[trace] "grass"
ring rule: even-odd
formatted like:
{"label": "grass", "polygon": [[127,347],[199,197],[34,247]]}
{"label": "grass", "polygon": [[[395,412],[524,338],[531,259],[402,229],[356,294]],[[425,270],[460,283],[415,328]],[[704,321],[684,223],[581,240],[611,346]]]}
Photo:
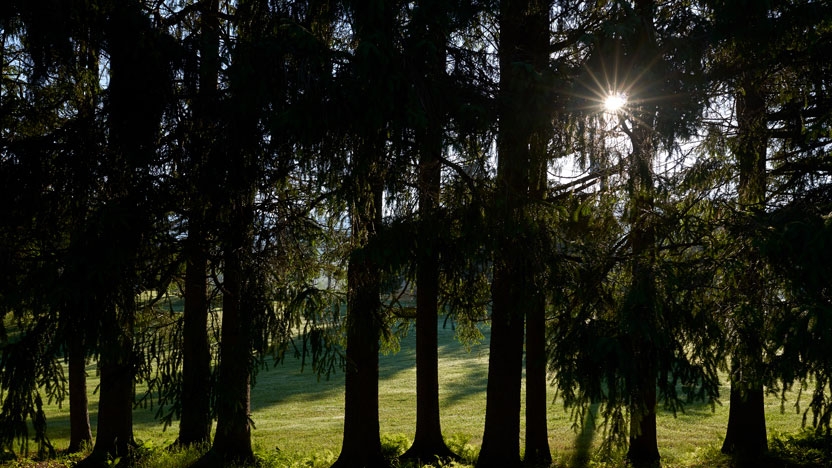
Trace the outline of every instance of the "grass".
{"label": "grass", "polygon": [[[288,359],[285,363],[274,365],[258,374],[252,393],[253,444],[263,466],[282,467],[328,467],[337,457],[341,445],[344,405],[343,374],[319,379],[309,371],[301,372],[299,361]],[[456,342],[452,329],[439,329],[439,371],[443,432],[453,449],[473,461],[481,443],[486,396],[488,329],[484,330],[485,340],[468,348]],[[729,466],[731,462],[718,451],[727,424],[727,386],[721,389],[726,403],[713,409],[707,404],[692,404],[676,417],[669,411],[661,411],[658,418],[659,444],[664,468]],[[400,352],[380,356],[380,426],[386,450],[393,455],[406,449],[413,437],[415,428],[415,340],[412,334],[402,340]],[[164,431],[149,408],[137,408],[134,412],[135,437],[143,443],[139,459],[141,468],[184,466],[199,455],[198,451],[171,453],[160,449],[171,444],[176,438],[176,425]],[[591,466],[618,466],[621,457],[605,460],[596,455],[600,434],[575,434],[570,415],[552,392],[548,413],[550,444],[557,466],[572,466],[579,439],[593,447]],[[766,410],[768,428],[771,434],[784,434],[772,442],[773,451],[799,464],[779,466],[823,466],[800,461],[801,448],[801,415],[787,405],[783,412],[778,398],[769,397]],[[69,433],[68,408],[52,404],[48,407],[50,436],[57,450],[67,447]],[[91,365],[90,394],[91,421],[95,424],[97,395],[91,393],[97,382]],[[811,450],[827,455],[832,444],[827,443]],[[23,461],[11,461],[0,466],[36,466]]]}

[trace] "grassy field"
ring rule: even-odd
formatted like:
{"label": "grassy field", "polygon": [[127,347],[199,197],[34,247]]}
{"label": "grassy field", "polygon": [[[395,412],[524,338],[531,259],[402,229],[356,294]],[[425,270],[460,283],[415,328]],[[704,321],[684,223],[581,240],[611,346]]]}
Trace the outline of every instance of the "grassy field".
{"label": "grassy field", "polygon": [[[299,362],[292,358],[259,373],[252,394],[253,419],[256,427],[252,434],[256,451],[270,466],[327,466],[336,458],[340,448],[343,420],[343,374],[320,380],[310,371],[301,372]],[[440,399],[444,434],[454,448],[472,457],[478,451],[483,430],[487,372],[488,330],[483,330],[486,339],[468,349],[454,340],[454,330],[440,328]],[[664,467],[703,467],[726,462],[717,452],[727,421],[727,386],[722,391],[724,402],[713,410],[708,404],[689,405],[685,412],[674,417],[671,412],[661,411],[658,422],[659,443]],[[413,437],[415,424],[415,340],[412,334],[401,341],[401,351],[381,356],[380,414],[381,432],[390,450],[403,450]],[[576,434],[569,414],[553,393],[548,412],[550,444],[557,466],[571,466],[577,445],[597,447],[601,434]],[[171,444],[176,437],[177,426],[170,427],[165,431],[153,418],[154,410],[139,408],[134,412],[135,437],[152,450]],[[769,433],[797,433],[801,426],[801,416],[788,402],[783,412],[778,398],[770,397],[766,404]],[[49,407],[49,431],[56,448],[60,450],[68,446],[68,407]],[[97,396],[91,392],[96,384],[94,367],[90,367],[91,418],[94,425]],[[605,464],[612,467],[618,462],[614,460]]]}

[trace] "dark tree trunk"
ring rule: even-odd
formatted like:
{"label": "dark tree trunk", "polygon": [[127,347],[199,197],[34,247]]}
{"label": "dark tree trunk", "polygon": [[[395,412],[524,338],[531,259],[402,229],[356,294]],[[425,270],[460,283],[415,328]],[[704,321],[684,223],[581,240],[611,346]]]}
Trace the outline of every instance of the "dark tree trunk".
{"label": "dark tree trunk", "polygon": [[[523,178],[523,148],[508,147],[506,124],[499,135],[505,146],[501,146],[498,179],[502,178],[502,201],[507,212],[502,214],[500,236],[495,254],[492,292],[491,335],[490,342],[485,423],[482,446],[477,463],[477,468],[497,467],[514,467],[520,465],[520,448],[519,443],[524,325],[524,318],[528,303],[527,279],[524,269],[524,242],[509,232],[510,226],[518,226],[523,218],[519,198],[525,194],[528,183]],[[521,161],[507,161],[514,157]]]}
{"label": "dark tree trunk", "polygon": [[542,294],[537,294],[533,305],[527,313],[526,338],[526,430],[524,463],[529,466],[549,466],[552,461],[548,438],[546,359],[545,338],[546,332],[545,309],[546,303]]}
{"label": "dark tree trunk", "polygon": [[627,457],[632,463],[634,467],[644,467],[657,466],[660,456],[657,440],[656,411],[657,402],[656,387],[657,375],[655,371],[655,355],[637,355],[633,356],[636,361],[637,388],[630,410],[631,422],[629,444]]}
{"label": "dark tree trunk", "polygon": [[341,452],[333,467],[343,468],[362,467],[388,467],[389,463],[382,456],[379,428],[378,385],[379,371],[379,341],[381,328],[380,313],[380,279],[378,266],[368,244],[377,234],[377,229],[381,221],[381,187],[373,189],[359,178],[359,187],[351,218],[352,236],[357,245],[350,258],[348,269],[347,340],[346,358],[344,432]]}
{"label": "dark tree trunk", "polygon": [[518,306],[523,303],[523,294],[517,294],[517,285],[522,279],[517,268],[506,259],[503,264],[495,265],[492,292],[493,303],[491,321],[491,331],[485,425],[482,446],[477,463],[477,468],[494,467],[514,467],[520,465],[520,456],[519,433],[522,368],[522,357],[524,322],[523,315]]}
{"label": "dark tree trunk", "polygon": [[[542,274],[545,267],[542,260],[538,258],[532,258],[530,264],[535,275],[532,294],[532,302],[526,313],[526,428],[524,464],[528,466],[549,466],[552,461],[548,438],[547,397],[546,314],[546,306],[545,281]],[[533,202],[543,202],[547,194],[547,150],[550,137],[551,119],[542,120],[532,136],[531,151],[530,196]],[[536,219],[539,235],[543,235],[547,228],[545,219]],[[544,68],[548,57],[543,54],[537,67]],[[548,43],[548,35],[540,41],[540,49],[544,50]],[[547,249],[541,239],[536,248],[540,250]]]}
{"label": "dark tree trunk", "polygon": [[185,250],[186,268],[184,299],[183,353],[181,419],[177,444],[187,446],[209,443],[211,434],[211,356],[207,333],[209,309],[207,285],[208,250],[204,219],[210,202],[204,194],[213,192],[213,187],[208,186],[205,163],[213,160],[208,153],[212,151],[212,142],[217,102],[217,86],[219,70],[218,0],[202,0],[201,4],[200,25],[200,55],[198,93],[194,101],[195,134],[191,146],[191,158],[195,188],[192,192],[188,217],[189,227]]}
{"label": "dark tree trunk", "polygon": [[658,319],[656,315],[656,295],[653,268],[655,261],[655,236],[652,217],[654,191],[652,173],[654,147],[652,143],[652,119],[647,110],[632,131],[633,153],[631,157],[629,177],[634,191],[631,195],[631,245],[633,258],[631,269],[632,277],[630,291],[624,307],[626,315],[623,319],[628,329],[628,337],[632,347],[632,369],[633,375],[630,404],[630,428],[629,447],[627,457],[637,467],[654,465],[660,458],[657,441],[656,414],[657,397],[656,392],[658,370],[657,353],[655,342],[658,332]]}
{"label": "dark tree trunk", "polygon": [[246,464],[255,462],[251,442],[250,409],[251,338],[250,330],[251,311],[242,305],[248,253],[251,249],[252,206],[250,197],[237,195],[231,204],[230,230],[226,235],[223,250],[224,269],[222,290],[223,294],[222,337],[220,345],[220,360],[216,401],[217,413],[217,428],[211,452],[206,461],[212,456],[217,457],[224,462]]}
{"label": "dark tree trunk", "polygon": [[135,318],[134,310],[127,305],[119,308],[111,304],[104,313],[105,317],[102,323],[99,362],[100,384],[96,438],[92,453],[76,466],[85,468],[90,467],[108,466],[108,460],[119,459],[130,456],[132,450],[135,446],[132,423],[132,415],[134,398],[133,373],[134,364],[132,357],[132,331]]}
{"label": "dark tree trunk", "polygon": [[184,306],[182,390],[180,427],[177,444],[184,446],[203,444],[210,442],[211,420],[210,395],[211,358],[207,332],[208,315],[207,278],[207,254],[203,241],[204,234],[193,218],[188,238]]}
{"label": "dark tree trunk", "polygon": [[361,101],[352,101],[353,105],[364,106],[352,130],[356,142],[349,166],[350,174],[346,188],[350,198],[351,247],[347,276],[346,356],[344,429],[341,453],[333,466],[338,468],[389,467],[382,453],[379,430],[378,381],[379,375],[379,340],[383,324],[380,297],[380,258],[383,253],[376,248],[382,223],[383,170],[386,147],[387,130],[394,100],[389,91],[390,86],[395,84],[390,68],[394,62],[393,33],[392,27],[396,13],[392,2],[372,2],[354,1],[347,4],[352,9],[357,47],[352,69]]}
{"label": "dark tree trunk", "polygon": [[500,42],[499,46],[500,80],[498,107],[500,126],[497,144],[498,154],[497,192],[492,213],[496,226],[492,295],[491,334],[485,424],[482,446],[476,468],[520,466],[520,447],[519,440],[524,327],[525,314],[533,307],[534,270],[527,244],[534,229],[530,222],[527,204],[530,186],[531,155],[529,147],[540,117],[542,89],[534,84],[540,82],[540,57],[546,57],[548,52],[548,3],[534,0],[525,1],[506,0],[500,3]]}
{"label": "dark tree trunk", "polygon": [[[627,457],[635,467],[655,466],[660,460],[657,438],[656,420],[658,361],[657,339],[659,332],[659,319],[657,315],[657,295],[655,283],[656,245],[655,224],[653,220],[654,200],[653,162],[656,150],[654,136],[657,109],[647,104],[630,109],[632,127],[629,133],[632,147],[628,170],[630,182],[630,242],[632,254],[630,290],[624,305],[624,320],[632,353],[630,400],[630,431]],[[659,54],[654,25],[654,13],[655,5],[653,0],[638,0],[634,6],[640,25],[636,38],[638,48],[633,58],[634,67],[648,71]]]}
{"label": "dark tree trunk", "polygon": [[[100,92],[98,76],[99,63],[98,52],[91,38],[87,36],[86,40],[79,40],[80,70],[91,74],[92,80],[79,75],[74,79],[85,88],[79,95],[85,96],[78,104],[78,118],[82,123],[82,128],[87,132],[83,139],[84,146],[79,155],[83,162],[78,164],[79,172],[73,175],[73,186],[76,191],[73,195],[74,208],[72,216],[74,226],[70,235],[70,250],[74,252],[81,248],[83,237],[81,225],[86,222],[86,213],[88,202],[87,191],[91,184],[86,173],[100,150],[98,146],[100,142],[95,123],[96,109]],[[70,313],[69,335],[67,339],[70,417],[70,439],[68,453],[80,452],[85,444],[91,445],[93,441],[90,422],[86,382],[86,350],[84,325],[88,311],[76,299],[71,299],[66,311]],[[76,258],[69,268],[70,276],[76,276],[71,281],[85,277],[76,268],[83,268],[86,259]]]}
{"label": "dark tree trunk", "polygon": [[[756,388],[743,389],[740,380],[732,378],[729,406],[729,416],[726,434],[721,450],[723,453],[735,455],[737,462],[742,466],[756,466],[767,451],[767,435],[764,408],[764,392],[761,385]],[[740,373],[735,367],[732,371],[732,376]]]}
{"label": "dark tree trunk", "polygon": [[86,379],[86,355],[82,333],[76,332],[69,337],[68,350],[69,409],[70,413],[70,442],[67,451],[73,453],[81,451],[87,444],[91,445],[93,441],[89,416]]}
{"label": "dark tree trunk", "polygon": [[416,399],[417,408],[414,444],[399,458],[420,460],[425,462],[456,457],[443,440],[441,429],[439,401],[438,362],[438,333],[437,329],[439,292],[439,246],[437,241],[439,225],[438,212],[441,184],[441,156],[443,147],[444,107],[441,101],[441,81],[445,75],[446,23],[443,2],[436,0],[422,0],[414,14],[415,30],[423,34],[416,37],[408,55],[416,62],[416,66],[424,73],[425,79],[415,84],[425,123],[416,129],[417,140],[420,150],[420,158],[418,172],[418,192],[420,219],[417,247],[416,308],[416,364],[417,368]]}
{"label": "dark tree trunk", "polygon": [[[736,344],[732,363],[729,420],[722,449],[723,453],[734,454],[743,465],[752,466],[768,451],[767,441],[762,376],[764,369],[762,359],[763,347],[759,339],[760,330],[764,329],[764,312],[763,308],[765,289],[759,270],[759,253],[752,247],[745,250],[747,271],[743,272],[738,294],[746,305],[737,310],[736,321],[741,342]],[[766,193],[766,152],[768,138],[766,124],[766,105],[764,96],[759,88],[760,78],[749,75],[742,78],[736,99],[738,133],[735,151],[740,171],[740,180],[738,188],[738,201],[742,211],[753,212],[763,209]]]}
{"label": "dark tree trunk", "polygon": [[438,363],[438,337],[439,255],[437,243],[431,239],[435,237],[435,228],[431,227],[433,214],[438,203],[440,166],[438,157],[430,161],[423,161],[420,168],[420,175],[423,183],[427,190],[420,190],[420,205],[426,218],[423,222],[420,251],[418,256],[416,302],[417,316],[416,320],[417,400],[416,431],[413,444],[401,458],[421,460],[427,462],[439,459],[456,457],[445,443],[441,432],[439,398]]}

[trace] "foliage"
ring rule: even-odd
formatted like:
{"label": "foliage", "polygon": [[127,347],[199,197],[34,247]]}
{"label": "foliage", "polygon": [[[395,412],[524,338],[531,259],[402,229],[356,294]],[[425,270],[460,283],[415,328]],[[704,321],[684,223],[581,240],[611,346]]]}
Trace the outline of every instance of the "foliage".
{"label": "foliage", "polygon": [[[396,351],[413,326],[410,297],[421,252],[436,254],[444,322],[470,350],[477,347],[493,316],[494,278],[506,259],[518,262],[507,290],[546,295],[550,378],[579,428],[597,411],[609,454],[627,442],[629,424],[643,389],[656,387],[661,408],[677,416],[700,404],[716,410],[730,356],[746,356],[746,379],[784,397],[796,391],[806,427],[828,431],[832,422],[832,296],[830,292],[832,100],[831,96],[832,10],[829,2],[788,0],[749,2],[714,0],[544,2],[549,34],[542,39],[540,64],[512,55],[500,11],[519,2],[474,1],[428,2],[254,1],[6,1],[0,8],[0,352],[0,448],[28,454],[31,440],[42,457],[53,453],[47,407],[67,402],[68,381],[63,364],[72,343],[84,345],[84,358],[104,367],[110,359],[130,371],[137,408],[152,410],[165,427],[175,425],[182,412],[186,276],[190,261],[199,256],[207,294],[208,373],[222,362],[221,306],[239,286],[245,340],[237,351],[252,385],[260,384],[268,371],[295,356],[318,376],[334,380],[345,367],[349,319],[366,312],[386,352]],[[826,463],[827,441],[807,434],[772,439],[773,452],[787,463]],[[434,132],[438,181],[433,208],[419,200],[428,132]],[[262,464],[325,466],[337,457],[327,452],[302,460],[276,450],[258,450]],[[173,454],[145,445],[137,463],[186,463],[202,449]],[[356,305],[347,269],[367,264],[367,302]],[[628,104],[615,116],[600,111],[597,104],[611,90],[629,95]],[[469,464],[476,460],[476,450],[461,437],[447,442]],[[408,441],[403,435],[383,439],[384,455],[392,459]],[[726,463],[709,446],[691,464]],[[512,119],[503,111],[520,100],[504,97],[515,91],[525,100]],[[208,378],[214,404],[223,385],[214,371]],[[521,42],[535,40],[527,24],[516,31]],[[521,159],[533,149],[539,166],[532,170]],[[514,73],[524,76],[519,90],[506,89]],[[501,210],[516,202],[511,219]]]}

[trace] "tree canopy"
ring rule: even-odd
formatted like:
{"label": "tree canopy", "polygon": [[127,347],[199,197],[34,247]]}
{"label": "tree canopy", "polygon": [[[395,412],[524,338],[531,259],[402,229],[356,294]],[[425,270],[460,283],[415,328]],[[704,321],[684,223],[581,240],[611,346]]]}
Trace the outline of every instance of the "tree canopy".
{"label": "tree canopy", "polygon": [[[151,404],[163,425],[179,425],[178,445],[213,444],[196,466],[252,462],[250,390],[262,365],[296,356],[318,374],[346,373],[343,447],[335,466],[389,466],[378,435],[378,354],[414,322],[418,340],[417,438],[405,457],[419,460],[456,458],[442,439],[438,398],[436,325],[443,315],[457,324],[460,340],[476,339],[482,326],[491,326],[486,420],[479,466],[520,466],[520,388],[526,365],[526,463],[550,464],[545,418],[547,381],[557,389],[579,425],[598,408],[606,426],[606,448],[626,447],[633,466],[650,466],[661,458],[654,416],[660,404],[679,412],[692,401],[721,402],[720,381],[730,381],[730,417],[722,450],[752,465],[767,451],[763,394],[797,387],[810,389],[804,420],[819,431],[832,430],[832,297],[830,293],[832,102],[832,3],[824,0],[603,0],[387,1],[147,0],[14,1],[0,5],[0,377],[0,448],[26,452],[31,438],[43,455],[53,452],[44,401],[68,401],[73,411],[71,451],[92,440],[96,448],[79,466],[104,466],[112,459],[128,461],[133,448],[132,407]],[[84,367],[94,361],[101,378],[97,434],[90,434]]]}

